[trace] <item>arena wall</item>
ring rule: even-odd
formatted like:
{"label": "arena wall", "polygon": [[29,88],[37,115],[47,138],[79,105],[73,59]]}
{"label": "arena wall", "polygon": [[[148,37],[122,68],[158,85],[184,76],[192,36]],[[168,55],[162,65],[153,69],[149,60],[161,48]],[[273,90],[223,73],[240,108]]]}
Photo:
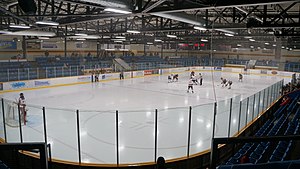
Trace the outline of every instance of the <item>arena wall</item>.
{"label": "arena wall", "polygon": [[[165,69],[158,69],[150,70],[134,71],[124,72],[124,79],[142,77],[152,75],[164,75],[169,74],[182,73],[188,71],[203,71],[201,72],[220,71],[234,73],[242,73],[259,75],[276,76],[281,76],[279,77],[290,79],[295,72],[287,72],[275,70],[255,69],[250,69],[245,72],[243,68],[218,67],[207,67],[185,67]],[[35,88],[43,88],[59,86],[71,85],[89,83],[92,81],[91,75],[85,75],[81,76],[77,76],[57,78],[42,79],[28,80],[20,81],[4,82],[2,85],[2,91],[8,91],[23,90]],[[120,78],[120,73],[108,73],[104,74],[100,74],[98,75],[100,83],[102,81],[116,80]],[[299,73],[296,74],[299,76]],[[285,83],[290,82],[286,81]]]}

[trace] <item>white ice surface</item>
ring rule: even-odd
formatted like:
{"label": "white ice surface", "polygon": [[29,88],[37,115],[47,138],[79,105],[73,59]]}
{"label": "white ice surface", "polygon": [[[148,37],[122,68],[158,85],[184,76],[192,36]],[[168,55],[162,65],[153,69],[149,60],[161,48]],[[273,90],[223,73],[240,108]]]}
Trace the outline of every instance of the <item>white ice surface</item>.
{"label": "white ice surface", "polygon": [[[244,75],[244,82],[238,82],[238,74],[214,72],[215,93],[212,86],[212,73],[204,72],[203,86],[194,85],[194,93],[186,93],[189,76],[189,72],[179,74],[179,82],[167,83],[167,75],[129,79],[69,86],[23,91],[28,105],[28,124],[22,127],[24,142],[35,141],[44,141],[42,106],[46,107],[46,112],[48,141],[51,145],[53,158],[70,161],[78,161],[78,153],[76,119],[76,110],[79,109],[80,129],[81,153],[83,162],[98,163],[116,163],[116,116],[115,111],[119,111],[119,143],[120,163],[149,162],[154,160],[154,126],[155,109],[158,109],[158,156],[163,156],[168,159],[186,156],[187,152],[187,145],[189,110],[189,106],[192,106],[191,140],[190,154],[194,154],[210,148],[214,104],[216,95],[218,103],[216,124],[216,136],[228,136],[230,98],[233,97],[230,136],[238,131],[239,107],[240,100],[250,97],[247,110],[247,100],[243,100],[241,109],[244,114],[240,116],[240,127],[242,127],[263,109],[262,105],[272,101],[263,100],[263,93],[267,94],[266,90],[259,95],[251,96],[282,79],[274,76]],[[19,129],[7,126],[7,142],[16,142],[20,141]],[[220,82],[220,76],[233,81],[232,89],[222,88]],[[19,92],[13,92],[0,95],[6,99],[11,100],[18,98]],[[276,93],[272,93],[272,99],[275,99]]]}

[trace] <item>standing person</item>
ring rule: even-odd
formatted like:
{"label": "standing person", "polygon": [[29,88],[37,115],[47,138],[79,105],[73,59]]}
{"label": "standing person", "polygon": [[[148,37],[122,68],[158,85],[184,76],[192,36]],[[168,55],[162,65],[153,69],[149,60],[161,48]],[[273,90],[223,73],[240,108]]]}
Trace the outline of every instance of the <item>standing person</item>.
{"label": "standing person", "polygon": [[203,79],[203,77],[201,73],[199,73],[199,84],[202,85]]}
{"label": "standing person", "polygon": [[124,72],[122,70],[120,73],[120,80],[123,79],[124,79]]}
{"label": "standing person", "polygon": [[192,79],[190,79],[188,85],[187,93],[189,93],[190,88],[192,91],[192,93],[194,93],[193,89],[193,85],[194,83]]}
{"label": "standing person", "polygon": [[239,75],[239,82],[242,82],[243,76],[240,72]]}
{"label": "standing person", "polygon": [[96,71],[94,78],[96,79],[93,81],[98,82],[99,82],[99,75]]}
{"label": "standing person", "polygon": [[24,124],[25,126],[27,121],[26,118],[27,113],[26,108],[26,103],[25,98],[23,93],[20,93],[20,96],[18,101],[18,105],[21,113],[21,117],[24,122]]}
{"label": "standing person", "polygon": [[91,76],[91,82],[94,82],[94,73],[92,73]]}

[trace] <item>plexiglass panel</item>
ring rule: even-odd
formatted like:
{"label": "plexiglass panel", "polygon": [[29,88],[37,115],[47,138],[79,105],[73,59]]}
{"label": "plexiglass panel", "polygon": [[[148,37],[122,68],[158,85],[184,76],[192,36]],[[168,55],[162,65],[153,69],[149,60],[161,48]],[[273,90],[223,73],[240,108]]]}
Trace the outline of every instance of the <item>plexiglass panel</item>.
{"label": "plexiglass panel", "polygon": [[[81,154],[83,163],[98,163],[102,164],[111,163],[116,163],[116,122],[116,117],[115,119],[116,113],[114,112],[108,112],[86,111],[79,111],[80,125],[80,135],[81,149],[82,153]],[[120,129],[122,128],[122,124],[120,120]]]}
{"label": "plexiglass panel", "polygon": [[[187,139],[179,139],[179,137],[182,138],[187,138],[188,132],[188,119],[189,111],[188,107],[184,108],[168,109],[163,110],[159,110],[159,114],[158,117],[159,121],[158,126],[158,156],[162,156],[168,159],[176,158],[184,156],[187,154]],[[170,132],[170,128],[173,131],[175,132]]]}

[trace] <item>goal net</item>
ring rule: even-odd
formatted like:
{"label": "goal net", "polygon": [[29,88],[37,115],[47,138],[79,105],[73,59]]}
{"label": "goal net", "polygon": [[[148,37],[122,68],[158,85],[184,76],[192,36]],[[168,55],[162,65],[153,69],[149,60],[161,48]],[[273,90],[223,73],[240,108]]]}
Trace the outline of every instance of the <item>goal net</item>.
{"label": "goal net", "polygon": [[[14,102],[10,102],[6,104],[5,109],[5,124],[11,127],[18,127],[19,125],[19,119],[18,104]],[[21,124],[23,123],[23,119],[22,117],[21,119]],[[22,116],[20,112],[20,114],[21,118]]]}

